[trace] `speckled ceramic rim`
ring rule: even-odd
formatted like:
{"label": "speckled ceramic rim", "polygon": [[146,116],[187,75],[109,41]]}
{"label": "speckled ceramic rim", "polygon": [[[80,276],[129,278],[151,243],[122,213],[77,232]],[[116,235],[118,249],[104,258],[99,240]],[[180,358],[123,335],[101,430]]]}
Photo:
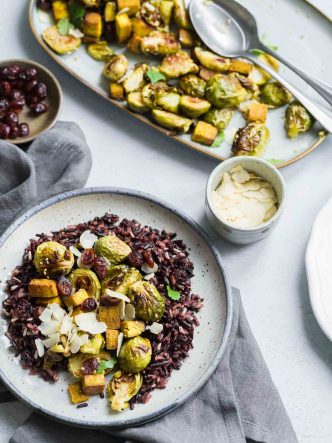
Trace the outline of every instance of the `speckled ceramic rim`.
{"label": "speckled ceramic rim", "polygon": [[109,187],[95,187],[76,190],[63,193],[44,201],[30,209],[17,219],[13,223],[0,238],[0,249],[11,234],[18,228],[34,215],[43,210],[59,202],[75,197],[94,194],[98,194],[121,195],[138,198],[151,202],[173,213],[193,229],[209,247],[217,263],[222,275],[224,281],[226,301],[226,316],[224,334],[221,342],[212,363],[206,370],[203,376],[192,386],[191,390],[182,395],[173,403],[143,418],[135,419],[129,419],[125,421],[102,422],[98,424],[94,422],[86,420],[74,420],[62,417],[57,414],[52,414],[32,401],[19,391],[12,383],[8,381],[5,374],[0,369],[0,379],[11,392],[22,401],[50,418],[73,425],[94,428],[106,427],[111,428],[123,428],[135,425],[140,425],[154,420],[174,410],[198,391],[207,381],[215,370],[221,359],[226,348],[231,328],[233,312],[233,308],[231,290],[225,269],[218,252],[207,235],[197,223],[187,215],[172,205],[151,195],[129,189]]}
{"label": "speckled ceramic rim", "polygon": [[0,65],[15,63],[24,63],[28,64],[32,67],[34,67],[38,70],[44,72],[53,84],[53,86],[57,92],[59,104],[53,119],[41,130],[37,133],[33,135],[25,137],[18,138],[14,140],[8,139],[6,141],[16,145],[27,143],[33,140],[45,132],[53,127],[57,120],[61,110],[63,97],[62,90],[59,82],[53,73],[48,69],[44,66],[37,62],[29,59],[9,59],[5,60],[1,60]]}

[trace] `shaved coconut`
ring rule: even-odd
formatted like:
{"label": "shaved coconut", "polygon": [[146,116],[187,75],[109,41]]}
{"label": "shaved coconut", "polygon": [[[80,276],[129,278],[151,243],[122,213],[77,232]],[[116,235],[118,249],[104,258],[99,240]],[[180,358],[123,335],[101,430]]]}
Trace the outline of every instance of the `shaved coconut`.
{"label": "shaved coconut", "polygon": [[41,339],[39,338],[38,337],[35,341],[35,343],[37,351],[39,357],[43,357],[45,352],[44,346]]}
{"label": "shaved coconut", "polygon": [[148,280],[152,279],[155,275],[155,273],[151,273],[144,276],[145,281],[146,280]]}
{"label": "shaved coconut", "polygon": [[117,349],[116,353],[117,357],[119,355],[123,340],[124,336],[122,332],[120,332],[118,337],[117,344]]}
{"label": "shaved coconut", "polygon": [[125,302],[130,303],[131,300],[125,295],[118,292],[114,291],[110,289],[106,289],[105,291],[105,295],[110,296],[110,297],[122,300]]}
{"label": "shaved coconut", "polygon": [[71,35],[77,38],[81,38],[85,36],[84,35],[79,29],[75,28],[71,28],[69,31],[69,35]]}
{"label": "shaved coconut", "polygon": [[52,317],[52,311],[50,309],[46,308],[45,308],[42,313],[39,317],[39,319],[43,322],[47,322],[51,321]]}
{"label": "shaved coconut", "polygon": [[56,334],[50,334],[48,338],[41,341],[46,348],[50,348],[56,344],[60,341],[60,334],[58,333],[54,333]]}
{"label": "shaved coconut", "polygon": [[120,314],[120,319],[123,320],[124,320],[125,316],[125,306],[126,306],[124,301],[122,300],[121,300],[119,308]]}
{"label": "shaved coconut", "polygon": [[88,343],[89,339],[89,335],[88,334],[85,334],[78,336],[79,337],[81,346],[86,345],[84,344]]}
{"label": "shaved coconut", "polygon": [[81,252],[74,246],[70,246],[69,249],[73,254],[74,255],[77,257],[80,257],[81,256]]}
{"label": "shaved coconut", "polygon": [[72,330],[73,324],[73,319],[67,315],[63,318],[60,330],[61,335],[65,335],[67,336],[69,335],[71,330]]}
{"label": "shaved coconut", "polygon": [[135,319],[135,308],[132,304],[128,303],[130,304],[126,304],[125,309],[124,321],[125,320],[131,320]]}
{"label": "shaved coconut", "polygon": [[154,322],[150,325],[146,326],[146,330],[150,330],[150,332],[157,335],[161,333],[163,330],[163,325],[159,323],[155,322]]}
{"label": "shaved coconut", "polygon": [[48,310],[49,308],[52,313],[52,315],[55,320],[62,321],[63,317],[66,315],[66,311],[63,309],[57,304],[55,303],[53,303],[48,305]]}
{"label": "shaved coconut", "polygon": [[94,244],[98,238],[95,234],[93,234],[88,230],[87,230],[83,232],[80,237],[80,243],[83,248],[86,249],[92,248]]}
{"label": "shaved coconut", "polygon": [[158,266],[155,262],[153,267],[149,267],[147,263],[146,262],[141,266],[141,270],[145,273],[148,274],[157,272],[158,270]]}
{"label": "shaved coconut", "polygon": [[84,313],[76,315],[75,320],[76,323],[80,330],[87,332],[91,334],[96,334],[105,332],[107,328],[106,324],[103,322],[99,322],[96,317],[96,313],[94,312],[90,312],[88,313]]}
{"label": "shaved coconut", "polygon": [[69,344],[69,348],[72,353],[76,353],[80,350],[81,344],[80,337],[76,334],[72,339],[71,343]]}
{"label": "shaved coconut", "polygon": [[41,333],[46,336],[53,334],[57,332],[60,326],[60,322],[58,321],[52,320],[48,322],[43,322],[38,328]]}

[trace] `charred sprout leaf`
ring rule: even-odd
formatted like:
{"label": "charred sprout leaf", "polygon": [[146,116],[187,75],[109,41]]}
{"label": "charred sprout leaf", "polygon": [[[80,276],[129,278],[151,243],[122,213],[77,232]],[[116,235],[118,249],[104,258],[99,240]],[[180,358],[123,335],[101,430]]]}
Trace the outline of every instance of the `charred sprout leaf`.
{"label": "charred sprout leaf", "polygon": [[285,119],[285,127],[287,134],[289,138],[296,138],[300,134],[310,130],[314,122],[313,119],[306,109],[302,105],[297,102],[292,102],[286,110]]}
{"label": "charred sprout leaf", "polygon": [[210,79],[207,83],[206,92],[206,96],[209,102],[218,108],[223,108],[234,107],[238,106],[241,102],[250,97],[247,91],[241,84],[238,78],[233,74],[229,75],[217,74]]}
{"label": "charred sprout leaf", "polygon": [[292,96],[289,91],[280,84],[281,83],[276,82],[272,82],[266,84],[263,88],[260,97],[261,101],[269,106],[274,108],[286,105],[292,100]]}
{"label": "charred sprout leaf", "polygon": [[68,35],[71,28],[72,29],[75,27],[70,22],[68,18],[64,18],[60,20],[59,20],[56,26],[59,32],[62,36]]}
{"label": "charred sprout leaf", "polygon": [[212,145],[212,147],[219,147],[224,140],[224,136],[225,136],[223,131],[221,131],[217,136],[214,141]]}
{"label": "charred sprout leaf", "polygon": [[175,301],[179,300],[181,296],[181,293],[172,289],[168,284],[167,287],[167,294],[169,298]]}
{"label": "charred sprout leaf", "polygon": [[95,334],[95,335],[91,337],[88,341],[88,342],[81,346],[80,350],[82,353],[91,354],[98,354],[104,346],[105,342],[103,336],[100,334]]}
{"label": "charred sprout leaf", "polygon": [[65,246],[64,246],[59,243],[51,241],[47,241],[40,244],[37,248],[34,257],[34,265],[36,269],[39,274],[46,277],[50,277],[60,275],[64,275],[68,274],[71,270],[74,264],[74,257],[71,251],[67,250]]}
{"label": "charred sprout leaf", "polygon": [[122,374],[121,371],[117,371],[114,375],[108,386],[107,392],[108,392],[112,410],[119,412],[129,407],[129,402],[131,398],[135,396],[138,392],[142,384],[143,379],[141,373],[131,374]]}
{"label": "charred sprout leaf", "polygon": [[183,75],[191,73],[197,73],[199,69],[197,65],[193,61],[188,54],[184,51],[179,51],[174,54],[169,55],[163,59],[161,64],[159,68],[161,72],[169,78],[177,78]]}
{"label": "charred sprout leaf", "polygon": [[268,143],[269,139],[269,130],[263,123],[259,123],[250,123],[246,126],[244,128],[240,128],[237,132],[234,139],[232,149],[235,155],[260,156],[262,155],[264,150]]}
{"label": "charred sprout leaf", "polygon": [[107,42],[105,41],[98,41],[100,42],[89,44],[87,47],[87,51],[90,56],[99,61],[103,61],[105,62],[109,61],[112,56],[114,55],[114,51],[109,47]]}
{"label": "charred sprout leaf", "polygon": [[79,2],[74,0],[69,3],[69,12],[71,19],[71,21],[76,28],[78,28],[81,26],[86,10],[84,6]]}
{"label": "charred sprout leaf", "polygon": [[161,80],[166,80],[166,79],[165,75],[160,72],[159,70],[151,68],[146,73],[146,75],[149,79],[152,84],[156,83]]}
{"label": "charred sprout leaf", "polygon": [[180,45],[176,38],[174,34],[168,32],[158,31],[153,31],[148,35],[143,37],[141,43],[141,51],[146,54],[161,55],[161,56],[176,53],[180,49]]}
{"label": "charred sprout leaf", "polygon": [[117,361],[116,357],[112,356],[110,360],[101,360],[99,364],[98,368],[96,372],[98,374],[104,373],[105,371],[109,369],[113,369]]}
{"label": "charred sprout leaf", "polygon": [[118,359],[118,364],[121,370],[127,373],[137,373],[143,370],[147,367],[151,360],[152,350],[150,341],[146,338],[140,337],[142,336],[138,336],[125,341],[121,348]]}
{"label": "charred sprout leaf", "polygon": [[131,301],[135,308],[137,318],[147,321],[158,321],[163,316],[165,308],[165,301],[164,297],[160,294],[156,287],[150,283],[146,281],[139,281],[132,285],[129,291],[128,295]]}

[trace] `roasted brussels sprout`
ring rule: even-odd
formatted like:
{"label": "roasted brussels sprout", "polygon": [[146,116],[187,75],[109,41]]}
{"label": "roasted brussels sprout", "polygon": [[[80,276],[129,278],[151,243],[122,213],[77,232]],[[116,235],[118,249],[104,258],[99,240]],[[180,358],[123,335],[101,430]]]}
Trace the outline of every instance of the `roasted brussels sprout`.
{"label": "roasted brussels sprout", "polygon": [[128,373],[137,373],[143,370],[147,367],[150,362],[152,353],[151,343],[148,339],[138,336],[125,341],[121,348],[118,359],[118,364],[121,370]]}
{"label": "roasted brussels sprout", "polygon": [[156,106],[160,107],[165,110],[170,112],[177,113],[179,108],[180,98],[181,98],[179,94],[175,92],[167,92],[159,94],[158,95],[155,101]]}
{"label": "roasted brussels sprout", "polygon": [[86,36],[90,37],[96,40],[99,40],[101,36],[102,30],[103,27],[101,14],[97,12],[87,12],[84,17],[82,26],[82,30],[85,35]]}
{"label": "roasted brussels sprout", "polygon": [[260,95],[260,100],[269,106],[274,108],[286,105],[292,100],[292,96],[287,89],[284,88],[280,83],[276,82],[272,82],[266,84],[263,88]]}
{"label": "roasted brussels sprout", "polygon": [[104,346],[105,342],[103,336],[100,334],[94,334],[96,335],[92,336],[87,343],[81,346],[80,351],[83,353],[94,354],[99,354],[102,349]]}
{"label": "roasted brussels sprout", "polygon": [[261,156],[265,148],[269,141],[269,130],[264,124],[255,122],[257,123],[250,123],[245,127],[238,130],[235,136],[233,143],[232,150],[236,156],[244,155],[251,156]]}
{"label": "roasted brussels sprout", "polygon": [[49,27],[42,33],[42,37],[49,47],[57,53],[61,55],[73,52],[79,47],[81,43],[81,39],[70,35],[61,35],[58,30],[56,25],[52,25],[54,26]]}
{"label": "roasted brussels sprout", "polygon": [[87,46],[87,51],[90,56],[99,61],[103,61],[105,62],[109,61],[112,56],[114,55],[114,51],[109,47],[107,42],[105,41],[100,41],[96,43],[92,43]]}
{"label": "roasted brussels sprout", "polygon": [[200,47],[196,47],[194,50],[195,57],[197,58],[201,65],[202,65],[210,70],[220,73],[223,73],[229,70],[230,64],[230,59],[225,58],[217,55],[209,51],[205,50]]}
{"label": "roasted brussels sprout", "polygon": [[89,298],[94,298],[95,300],[99,300],[100,296],[101,285],[95,273],[88,269],[77,268],[69,275],[69,279],[72,283],[75,290],[81,289],[85,289],[85,291],[89,294]]}
{"label": "roasted brussels sprout", "polygon": [[145,78],[145,74],[149,68],[150,67],[146,64],[143,64],[136,66],[132,73],[127,76],[123,83],[124,88],[127,94],[131,92],[134,92],[139,90],[143,88],[143,87],[146,83]]}
{"label": "roasted brussels sprout", "polygon": [[253,64],[249,61],[242,59],[231,58],[230,61],[229,72],[236,72],[242,74],[247,75],[251,72],[253,68]]}
{"label": "roasted brussels sprout", "polygon": [[97,256],[106,258],[112,265],[118,264],[124,261],[128,256],[131,252],[131,248],[123,241],[114,235],[107,235],[109,236],[102,237],[97,240],[94,245],[94,251]]}
{"label": "roasted brussels sprout", "polygon": [[122,14],[117,14],[115,18],[115,28],[116,32],[117,40],[119,44],[125,44],[129,38],[131,34],[132,30],[132,24],[128,14],[124,13]]}
{"label": "roasted brussels sprout", "polygon": [[169,78],[177,78],[180,76],[191,73],[197,73],[199,70],[198,66],[195,64],[188,54],[184,51],[179,51],[174,54],[168,56],[163,59],[161,64],[159,70]]}
{"label": "roasted brussels sprout", "polygon": [[142,114],[147,112],[151,109],[150,108],[144,104],[142,97],[142,93],[141,91],[138,91],[134,92],[130,92],[127,97],[127,103],[129,108],[133,111],[137,113],[141,113]]}
{"label": "roasted brussels sprout", "polygon": [[196,41],[196,36],[193,31],[188,30],[184,29],[180,29],[179,31],[179,35],[178,37],[182,47],[187,48],[193,48],[195,45]]}
{"label": "roasted brussels sprout", "polygon": [[135,396],[138,392],[142,384],[143,379],[141,374],[138,373],[134,374],[122,374],[121,371],[117,371],[117,372],[113,374],[113,377],[108,386],[107,390],[112,410],[119,412],[129,407],[129,402],[131,398]]}
{"label": "roasted brussels sprout", "polygon": [[208,146],[211,146],[215,139],[218,133],[218,129],[214,126],[210,124],[203,121],[198,121],[198,122],[192,134],[192,140],[198,143],[200,143],[204,144]]}
{"label": "roasted brussels sprout", "polygon": [[125,338],[131,338],[140,335],[145,329],[145,324],[143,321],[135,320],[127,320],[129,321],[125,321],[121,322],[121,330],[123,333]]}
{"label": "roasted brussels sprout", "polygon": [[174,17],[174,21],[175,23],[179,28],[190,29],[192,28],[191,23],[189,17],[189,15],[184,3],[184,0],[173,0],[174,6],[174,14],[173,12]]}
{"label": "roasted brussels sprout", "polygon": [[145,1],[142,5],[140,12],[141,15],[145,22],[154,27],[159,27],[161,24],[161,16],[159,8],[155,5],[149,1]]}
{"label": "roasted brussels sprout", "polygon": [[113,55],[109,62],[106,63],[104,69],[104,76],[114,82],[116,82],[120,80],[126,73],[128,69],[128,61],[126,57],[122,54],[118,55]]}
{"label": "roasted brussels sprout", "polygon": [[119,266],[114,266],[109,269],[107,276],[102,282],[102,286],[103,292],[108,289],[124,294],[128,293],[129,289],[133,284],[142,279],[142,276],[139,271],[134,268],[129,267],[125,265],[117,265]]}
{"label": "roasted brussels sprout", "polygon": [[70,272],[74,264],[74,257],[71,251],[67,250],[65,246],[53,241],[48,241],[42,243],[38,246],[34,255],[34,265],[38,273],[43,276],[48,277],[56,276],[62,274],[66,275]]}
{"label": "roasted brussels sprout", "polygon": [[258,85],[252,81],[249,77],[238,73],[234,73],[236,74],[233,74],[240,82],[243,87],[247,90],[248,94],[248,98],[250,97],[254,99],[258,98],[260,94],[260,90]]}
{"label": "roasted brussels sprout", "polygon": [[188,117],[192,118],[196,118],[203,114],[205,114],[210,109],[211,105],[207,100],[202,99],[195,97],[194,97],[187,95],[183,95],[180,99],[180,109],[183,114]]}
{"label": "roasted brussels sprout", "polygon": [[188,74],[180,78],[179,85],[182,91],[186,94],[191,96],[200,98],[204,98],[205,94],[206,82],[202,79],[197,76],[192,74]]}
{"label": "roasted brussels sprout", "polygon": [[78,353],[68,359],[68,370],[74,377],[78,378],[82,378],[83,375],[82,370],[86,361],[93,358],[99,360],[99,361],[106,360],[106,361],[111,360],[111,356],[108,352],[104,351],[103,352],[96,354],[95,354]]}
{"label": "roasted brussels sprout", "polygon": [[154,84],[150,83],[149,83],[143,87],[142,92],[143,103],[151,109],[154,107],[157,97],[162,95],[163,94],[170,92],[172,88],[165,83],[165,82],[160,81]]}
{"label": "roasted brussels sprout", "polygon": [[185,118],[173,113],[156,109],[153,109],[152,114],[152,118],[161,126],[168,129],[184,133],[188,132],[193,122],[193,120]]}
{"label": "roasted brussels sprout", "polygon": [[214,126],[218,129],[219,132],[223,131],[228,125],[234,113],[234,111],[230,109],[224,108],[225,109],[212,108],[203,117],[204,121]]}
{"label": "roasted brussels sprout", "polygon": [[153,31],[148,35],[143,38],[141,44],[141,51],[146,54],[160,55],[162,56],[176,53],[180,48],[180,46],[174,34],[168,32],[158,31]]}
{"label": "roasted brussels sprout", "polygon": [[172,0],[162,0],[159,5],[160,14],[163,22],[167,27],[170,24],[173,10],[174,4]]}
{"label": "roasted brussels sprout", "polygon": [[128,295],[131,301],[135,308],[137,318],[147,321],[156,321],[160,320],[163,315],[165,307],[165,301],[163,296],[159,292],[155,286],[150,283],[146,281],[139,281],[132,285],[129,291]]}
{"label": "roasted brussels sprout", "polygon": [[206,97],[211,104],[218,108],[223,108],[234,107],[238,106],[241,102],[248,98],[248,93],[245,88],[243,88],[240,82],[235,75],[229,75],[217,74],[210,79],[207,83],[206,92]]}
{"label": "roasted brussels sprout", "polygon": [[289,138],[296,138],[300,134],[310,130],[314,122],[313,118],[303,106],[297,102],[293,102],[287,107],[285,115],[285,126],[286,132]]}

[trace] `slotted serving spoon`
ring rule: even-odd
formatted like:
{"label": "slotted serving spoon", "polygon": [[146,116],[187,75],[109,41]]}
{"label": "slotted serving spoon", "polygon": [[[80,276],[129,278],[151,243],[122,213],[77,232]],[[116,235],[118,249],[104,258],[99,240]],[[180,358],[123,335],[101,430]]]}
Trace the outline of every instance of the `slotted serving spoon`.
{"label": "slotted serving spoon", "polygon": [[297,74],[318,92],[328,103],[332,104],[332,87],[309,75],[267,47],[259,40],[256,20],[250,12],[240,4],[234,0],[214,0],[214,2],[204,2],[204,0],[191,0],[189,4],[189,12],[192,23],[197,33],[205,44],[213,51],[221,56],[232,57],[244,57],[261,67],[291,92],[294,97],[301,103],[328,132],[332,133],[332,118],[329,113],[300,91],[279,74],[270,67],[254,56],[252,52],[255,48],[272,55],[287,66]]}

